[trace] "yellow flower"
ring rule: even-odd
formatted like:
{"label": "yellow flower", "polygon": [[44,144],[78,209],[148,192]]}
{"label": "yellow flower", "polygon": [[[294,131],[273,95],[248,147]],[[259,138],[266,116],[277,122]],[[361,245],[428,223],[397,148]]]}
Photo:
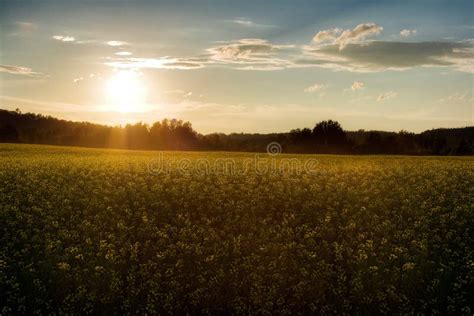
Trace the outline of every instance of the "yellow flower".
{"label": "yellow flower", "polygon": [[71,268],[69,264],[65,262],[59,262],[58,264],[58,268],[61,270],[70,270],[70,268]]}
{"label": "yellow flower", "polygon": [[402,269],[405,271],[413,270],[415,267],[415,263],[409,262],[408,262],[406,263],[402,266]]}

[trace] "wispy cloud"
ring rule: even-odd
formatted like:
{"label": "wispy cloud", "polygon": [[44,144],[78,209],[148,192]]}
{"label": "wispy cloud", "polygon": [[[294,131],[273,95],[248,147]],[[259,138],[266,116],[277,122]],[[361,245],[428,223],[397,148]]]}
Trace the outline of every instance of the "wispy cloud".
{"label": "wispy cloud", "polygon": [[239,69],[250,69],[267,70],[282,69],[289,66],[289,60],[279,55],[282,51],[295,47],[292,45],[277,45],[263,39],[240,39],[239,41],[227,42],[222,45],[210,48],[206,50],[209,55],[209,61],[214,63],[227,64],[232,64]]}
{"label": "wispy cloud", "polygon": [[115,55],[122,56],[131,56],[132,54],[131,52],[125,51],[119,51],[121,52],[116,52]]}
{"label": "wispy cloud", "polygon": [[229,66],[235,69],[244,70],[270,70],[283,69],[290,66],[291,62],[283,51],[294,48],[294,45],[278,45],[262,39],[241,39],[241,40],[226,42],[220,42],[221,45],[206,49],[204,54],[192,57],[169,57],[147,58],[127,57],[123,52],[115,53],[121,58],[110,58],[105,64],[113,67],[122,68],[142,68],[165,69],[179,69],[184,70],[197,69],[212,65],[217,66]]}
{"label": "wispy cloud", "polygon": [[109,40],[111,41],[107,41],[106,44],[110,46],[117,47],[127,45],[129,44],[127,42],[114,40]]}
{"label": "wispy cloud", "polygon": [[188,58],[176,58],[162,57],[160,58],[125,58],[113,59],[105,63],[106,65],[111,66],[117,68],[125,68],[129,69],[133,68],[152,69],[172,69],[183,70],[198,69],[204,67],[203,62],[198,59]]}
{"label": "wispy cloud", "polygon": [[74,42],[76,40],[75,37],[71,36],[70,36],[55,35],[51,37],[54,39],[62,42]]}
{"label": "wispy cloud", "polygon": [[398,96],[398,93],[393,91],[389,91],[381,94],[377,97],[376,101],[379,102],[388,101],[386,100],[392,99]]}
{"label": "wispy cloud", "polygon": [[320,99],[324,97],[326,95],[326,91],[329,86],[330,85],[324,84],[316,83],[312,85],[307,87],[303,90],[304,92],[310,94],[314,94],[318,95]]}
{"label": "wispy cloud", "polygon": [[361,90],[365,88],[365,84],[364,83],[359,81],[355,81],[351,86],[351,90],[354,91]]}
{"label": "wispy cloud", "polygon": [[[119,48],[121,47],[130,45],[128,42],[115,40],[106,41],[102,41],[94,39],[78,39],[77,37],[70,35],[53,35],[52,38],[58,41],[65,42],[67,42],[77,44],[96,44],[110,46]],[[128,52],[124,52],[122,53],[126,53]]]}
{"label": "wispy cloud", "polygon": [[234,18],[236,19],[226,21],[226,22],[235,24],[247,27],[274,27],[273,25],[269,25],[256,23],[253,21],[247,18],[241,17],[237,18]]}
{"label": "wispy cloud", "polygon": [[73,83],[77,83],[86,82],[92,80],[101,80],[103,79],[100,73],[91,73],[89,74],[85,74],[81,76],[77,76],[74,78],[72,80]]}
{"label": "wispy cloud", "polygon": [[336,28],[325,30],[319,31],[313,38],[313,42],[318,43],[328,41],[334,44],[339,45],[340,50],[344,49],[348,44],[353,43],[357,43],[362,41],[371,36],[380,34],[384,28],[374,23],[362,23],[351,29],[342,30],[341,28]]}
{"label": "wispy cloud", "polygon": [[463,92],[457,92],[448,96],[444,98],[439,99],[437,102],[440,103],[452,103],[469,102],[473,102],[472,91],[471,92],[467,91]]}
{"label": "wispy cloud", "polygon": [[317,84],[314,84],[305,88],[304,91],[304,92],[308,93],[312,93],[321,92],[327,89],[328,87],[328,85],[316,83]]}
{"label": "wispy cloud", "polygon": [[319,31],[313,38],[313,42],[318,43],[320,43],[326,41],[333,41],[333,43],[342,32],[343,30],[340,28],[332,28],[334,29],[330,29]]}
{"label": "wispy cloud", "polygon": [[0,72],[5,72],[11,74],[21,75],[36,76],[42,76],[43,74],[34,71],[30,68],[21,66],[3,65],[0,65]]}
{"label": "wispy cloud", "polygon": [[[393,70],[400,71],[418,67],[446,67],[460,71],[474,73],[474,41],[470,40],[458,42],[449,41],[437,42],[411,42],[377,41],[368,38],[379,33],[384,29],[375,23],[362,23],[351,29],[334,28],[320,31],[312,38],[312,44],[299,47],[289,44],[277,44],[265,39],[251,38],[218,42],[213,46],[205,49],[204,53],[188,57],[169,56],[154,58],[148,58],[128,57],[131,53],[125,51],[116,53],[117,58],[109,59],[106,64],[113,67],[126,68],[181,69],[196,69],[212,66],[219,66],[242,70],[278,70],[291,68],[314,67],[326,68],[336,71],[346,71],[366,73]],[[125,42],[113,41],[125,46]]]}
{"label": "wispy cloud", "polygon": [[416,29],[411,30],[409,29],[404,29],[400,31],[400,35],[403,37],[407,37],[411,36],[416,35],[417,31]]}

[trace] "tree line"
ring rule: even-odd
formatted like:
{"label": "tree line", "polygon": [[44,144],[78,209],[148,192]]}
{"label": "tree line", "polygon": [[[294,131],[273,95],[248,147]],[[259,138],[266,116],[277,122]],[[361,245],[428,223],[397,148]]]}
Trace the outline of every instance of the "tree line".
{"label": "tree line", "polygon": [[278,142],[286,153],[323,153],[346,154],[399,154],[422,155],[472,155],[474,151],[474,127],[429,130],[418,134],[405,131],[395,132],[371,131],[345,131],[338,122],[331,120],[321,121],[312,128],[295,129],[287,133],[260,134],[238,133],[225,134],[215,133],[204,135],[197,133],[189,122],[173,119],[164,119],[149,125],[141,122],[122,126],[109,126],[84,122],[73,122],[39,114],[23,113],[19,110],[14,111],[0,110],[0,142],[25,143],[59,145],[127,149],[158,150],[212,150],[262,152],[270,142]]}

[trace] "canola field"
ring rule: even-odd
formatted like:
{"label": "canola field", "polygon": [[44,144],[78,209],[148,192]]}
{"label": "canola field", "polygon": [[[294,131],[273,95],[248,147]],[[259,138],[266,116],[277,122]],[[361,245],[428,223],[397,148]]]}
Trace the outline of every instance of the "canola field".
{"label": "canola field", "polygon": [[0,144],[0,314],[324,314],[474,314],[474,157],[349,156],[234,153],[129,151],[31,145]]}

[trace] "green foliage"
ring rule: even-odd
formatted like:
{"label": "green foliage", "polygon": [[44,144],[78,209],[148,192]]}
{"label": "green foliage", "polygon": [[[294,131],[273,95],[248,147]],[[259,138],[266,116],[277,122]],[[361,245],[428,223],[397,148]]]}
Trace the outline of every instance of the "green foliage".
{"label": "green foliage", "polygon": [[318,173],[271,172],[262,174],[247,168],[245,172],[200,172],[197,160],[205,158],[209,161],[225,158],[235,161],[237,170],[243,170],[245,161],[254,155],[233,153],[165,153],[164,160],[174,163],[187,158],[197,169],[183,173],[176,167],[161,173],[151,173],[149,166],[158,153],[25,145],[0,145],[0,314],[171,314],[211,314],[231,312],[237,314],[414,314],[472,314],[474,310],[472,298],[474,279],[473,200],[474,177],[473,158],[318,156],[303,155],[295,156],[283,155],[273,159],[295,158],[302,163],[310,158],[318,160]]}

